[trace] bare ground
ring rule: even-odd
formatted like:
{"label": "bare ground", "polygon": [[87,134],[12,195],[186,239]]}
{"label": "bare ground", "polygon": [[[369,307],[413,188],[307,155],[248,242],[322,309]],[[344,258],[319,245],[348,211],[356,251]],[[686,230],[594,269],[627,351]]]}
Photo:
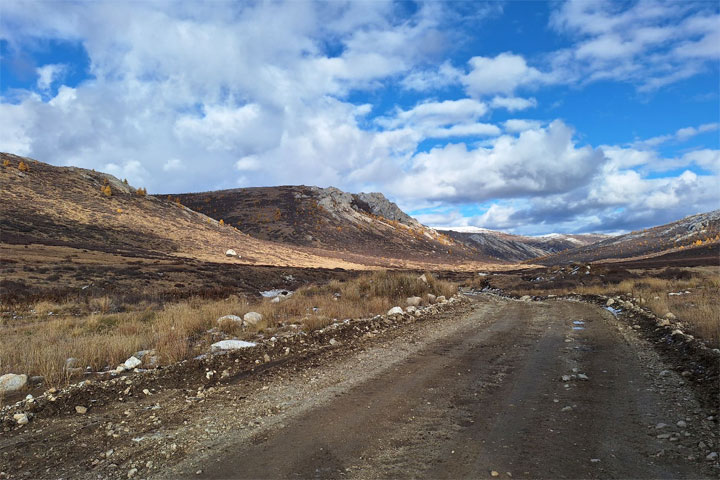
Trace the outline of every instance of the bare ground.
{"label": "bare ground", "polygon": [[266,362],[253,371],[240,371],[206,389],[194,378],[170,388],[149,389],[147,394],[123,394],[84,415],[64,414],[37,418],[25,427],[0,433],[0,468],[8,478],[128,478],[348,478],[409,477],[442,478],[490,477],[493,471],[503,478],[718,478],[718,463],[705,461],[706,454],[718,450],[717,403],[708,404],[653,348],[636,330],[604,309],[583,302],[564,300],[524,302],[482,294],[472,302],[425,321],[391,326],[373,325],[352,335],[338,335],[333,347],[326,336],[320,339],[322,346]]}

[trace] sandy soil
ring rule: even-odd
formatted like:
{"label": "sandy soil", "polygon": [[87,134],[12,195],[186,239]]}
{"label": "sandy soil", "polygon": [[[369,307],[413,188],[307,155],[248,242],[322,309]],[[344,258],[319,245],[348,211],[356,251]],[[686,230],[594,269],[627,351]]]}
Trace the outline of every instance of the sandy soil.
{"label": "sandy soil", "polygon": [[[83,415],[66,412],[37,418],[23,429],[7,429],[0,437],[0,452],[5,478],[375,478],[382,477],[465,478],[469,477],[532,478],[717,478],[719,465],[704,458],[718,449],[717,416],[677,371],[682,367],[667,364],[637,330],[598,306],[571,300],[525,302],[481,294],[469,302],[421,322],[368,323],[317,337],[316,346],[263,362],[253,371],[242,370],[216,382],[202,382],[194,375],[168,389],[127,379],[129,394],[120,392]],[[137,390],[150,385],[146,394]],[[221,377],[213,373],[200,378]]]}

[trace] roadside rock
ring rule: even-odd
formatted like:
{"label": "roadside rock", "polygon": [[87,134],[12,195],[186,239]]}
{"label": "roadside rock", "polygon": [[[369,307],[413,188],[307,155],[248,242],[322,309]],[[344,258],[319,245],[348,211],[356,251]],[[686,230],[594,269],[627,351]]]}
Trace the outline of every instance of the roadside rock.
{"label": "roadside rock", "polygon": [[436,296],[428,293],[427,296],[428,302],[432,304],[436,302]]}
{"label": "roadside rock", "polygon": [[420,306],[422,299],[421,297],[415,297],[417,296],[413,297],[408,297],[406,300],[407,305],[415,307]]}
{"label": "roadside rock", "polygon": [[21,389],[26,386],[28,377],[24,374],[17,374],[10,373],[0,376],[0,393],[6,393],[16,391]]}
{"label": "roadside rock", "polygon": [[607,306],[611,306],[615,304],[615,300],[611,298],[607,300],[606,305]]}
{"label": "roadside rock", "polygon": [[706,456],[706,460],[709,461],[717,461],[718,457],[718,453],[716,452],[711,452]]}
{"label": "roadside rock", "polygon": [[130,358],[125,361],[123,365],[127,370],[131,370],[138,367],[142,364],[142,361],[135,357],[136,356],[131,356]]}
{"label": "roadside rock", "polygon": [[240,257],[234,249],[228,249],[225,253],[226,256],[229,257]]}
{"label": "roadside rock", "polygon": [[399,315],[403,314],[403,310],[401,307],[397,306],[396,306],[392,308],[387,312],[388,317],[389,316],[395,315]]}
{"label": "roadside rock", "polygon": [[257,345],[255,343],[234,339],[232,340],[225,340],[217,342],[211,345],[211,351],[214,352],[226,350],[233,350],[238,349],[255,347]]}
{"label": "roadside rock", "polygon": [[79,406],[75,406],[75,410],[77,413],[82,415],[87,413],[87,407],[78,405]]}
{"label": "roadside rock", "polygon": [[531,296],[527,295],[525,295],[519,298],[520,301],[529,301],[531,300]]}
{"label": "roadside rock", "polygon": [[447,300],[445,296],[438,296],[436,299],[436,303],[445,303]]}
{"label": "roadside rock", "polygon": [[425,283],[427,283],[427,276],[424,274],[423,274],[419,276],[418,279],[419,280]]}
{"label": "roadside rock", "polygon": [[13,414],[13,419],[15,420],[18,425],[24,425],[28,423],[29,421],[27,414],[23,413]]}
{"label": "roadside rock", "polygon": [[672,321],[677,319],[677,318],[673,313],[669,312],[667,312],[664,316],[664,318]]}
{"label": "roadside rock", "polygon": [[[261,314],[257,312],[248,312],[243,316],[243,320],[246,325],[254,326],[258,324],[263,319],[262,314]],[[278,298],[280,297],[275,297]]]}

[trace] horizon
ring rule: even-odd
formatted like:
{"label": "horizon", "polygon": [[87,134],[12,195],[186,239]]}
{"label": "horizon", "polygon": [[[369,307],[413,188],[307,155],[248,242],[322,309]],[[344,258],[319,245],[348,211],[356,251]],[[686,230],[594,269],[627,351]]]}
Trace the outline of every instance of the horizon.
{"label": "horizon", "polygon": [[[152,192],[177,193],[251,187],[308,184],[354,192],[377,190],[423,224],[436,227],[476,227],[525,235],[592,233],[619,234],[667,223],[720,207],[720,140],[718,136],[720,33],[720,5],[716,2],[641,2],[333,3],[299,2],[247,5],[216,1],[209,10],[195,3],[152,2],[130,4],[44,2],[3,4],[0,20],[0,150],[60,166],[74,166],[106,172]],[[108,32],[124,32],[111,41]]]}

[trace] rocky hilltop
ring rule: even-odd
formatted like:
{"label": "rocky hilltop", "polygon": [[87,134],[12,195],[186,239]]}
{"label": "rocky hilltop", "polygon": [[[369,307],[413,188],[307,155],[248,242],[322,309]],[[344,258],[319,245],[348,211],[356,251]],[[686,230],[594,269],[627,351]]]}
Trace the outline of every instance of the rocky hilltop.
{"label": "rocky hilltop", "polygon": [[405,213],[381,193],[348,193],[332,187],[322,188],[311,186],[280,186],[236,189],[177,195],[183,205],[229,224],[254,237],[301,246],[323,248],[366,255],[376,255],[407,259],[422,259],[435,258],[447,263],[490,259],[473,248],[422,224]]}

